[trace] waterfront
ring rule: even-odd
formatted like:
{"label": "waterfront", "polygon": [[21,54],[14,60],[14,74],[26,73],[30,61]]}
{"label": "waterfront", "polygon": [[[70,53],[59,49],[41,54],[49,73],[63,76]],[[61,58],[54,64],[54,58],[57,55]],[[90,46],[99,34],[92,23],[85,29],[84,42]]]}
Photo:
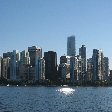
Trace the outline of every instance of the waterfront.
{"label": "waterfront", "polygon": [[0,89],[0,112],[111,112],[112,110],[112,87],[9,87],[1,86]]}

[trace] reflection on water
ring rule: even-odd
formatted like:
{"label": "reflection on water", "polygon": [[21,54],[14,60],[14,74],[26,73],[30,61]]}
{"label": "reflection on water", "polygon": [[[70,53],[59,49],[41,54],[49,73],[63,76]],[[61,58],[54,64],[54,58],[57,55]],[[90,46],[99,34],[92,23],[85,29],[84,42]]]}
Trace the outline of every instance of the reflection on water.
{"label": "reflection on water", "polygon": [[13,87],[9,86],[11,87],[0,87],[0,112],[112,112],[112,87],[18,87],[20,86]]}
{"label": "reflection on water", "polygon": [[62,88],[55,91],[59,91],[60,93],[64,93],[66,95],[74,94],[72,93],[76,90],[75,89],[69,88]]}

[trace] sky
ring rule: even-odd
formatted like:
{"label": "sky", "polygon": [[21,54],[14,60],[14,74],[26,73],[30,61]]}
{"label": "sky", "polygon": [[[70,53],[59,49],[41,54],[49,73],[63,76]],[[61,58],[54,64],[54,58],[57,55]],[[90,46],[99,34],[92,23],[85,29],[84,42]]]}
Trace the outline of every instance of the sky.
{"label": "sky", "polygon": [[104,53],[104,56],[109,57],[110,62],[110,66],[112,69],[112,46],[111,48],[112,42],[112,0],[0,0],[0,55],[2,55],[4,51],[5,52],[11,51],[16,49],[17,50],[22,51],[26,49],[31,46],[37,46],[42,47],[44,53],[45,52],[49,51],[53,51],[57,52],[58,58],[63,55],[68,53],[67,52],[67,37],[73,35],[75,35],[76,39],[76,52],[78,55],[79,49],[83,44],[87,47],[87,58],[91,58],[92,56],[93,49],[102,49]]}

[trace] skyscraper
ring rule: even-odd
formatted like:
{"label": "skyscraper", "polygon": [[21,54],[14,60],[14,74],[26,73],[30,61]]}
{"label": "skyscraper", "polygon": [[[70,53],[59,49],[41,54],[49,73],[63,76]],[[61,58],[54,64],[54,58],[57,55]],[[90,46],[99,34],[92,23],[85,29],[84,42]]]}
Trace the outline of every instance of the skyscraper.
{"label": "skyscraper", "polygon": [[0,55],[0,79],[2,76],[2,57]]}
{"label": "skyscraper", "polygon": [[[25,69],[28,70],[32,67],[30,67],[30,62],[29,51],[28,53],[25,49],[24,51],[20,52],[20,56],[19,69],[19,74],[21,79],[24,80],[28,79],[28,76],[30,75],[27,75],[28,73],[25,74]],[[26,69],[27,68],[29,69]]]}
{"label": "skyscraper", "polygon": [[70,56],[75,56],[76,54],[75,41],[75,36],[70,36],[69,38],[68,36],[67,43],[67,55]]}
{"label": "skyscraper", "polygon": [[10,58],[8,56],[7,58],[3,58],[2,63],[2,78],[9,79],[10,79]]}
{"label": "skyscraper", "polygon": [[81,60],[81,56],[77,55],[77,56],[74,57],[74,56],[70,58],[70,78],[71,82],[73,82],[76,81],[74,82],[81,81],[83,80],[82,71]]}
{"label": "skyscraper", "polygon": [[65,63],[70,64],[70,56],[61,56],[60,59],[60,64]]}
{"label": "skyscraper", "polygon": [[30,62],[29,51],[28,53],[25,49],[24,51],[20,52],[20,62],[23,66],[25,64],[30,64]]}
{"label": "skyscraper", "polygon": [[12,80],[16,80],[17,78],[17,59],[16,61],[17,57],[17,51],[15,50],[13,50],[10,62],[10,79]]}
{"label": "skyscraper", "polygon": [[70,79],[70,64],[64,63],[60,64],[59,63],[58,70],[58,78],[65,82],[66,82],[66,81],[68,74]]}
{"label": "skyscraper", "polygon": [[70,82],[73,83],[77,80],[77,57],[74,56],[70,58]]}
{"label": "skyscraper", "polygon": [[41,58],[42,59],[36,59],[35,70],[35,80],[40,82],[44,80],[45,78],[45,60]]}
{"label": "skyscraper", "polygon": [[80,47],[79,50],[79,56],[81,56],[81,62],[82,70],[83,80],[87,79],[86,78],[86,49],[85,45],[82,45],[81,49]]}
{"label": "skyscraper", "polygon": [[93,57],[92,58],[93,62],[92,60],[93,64],[93,81],[96,81],[103,80],[104,74],[104,68],[103,55],[103,51],[101,50],[93,49]]}
{"label": "skyscraper", "polygon": [[30,64],[33,66],[35,66],[36,60],[36,58],[42,58],[42,48],[35,46],[31,46],[33,47],[28,47],[28,49],[30,60]]}
{"label": "skyscraper", "polygon": [[107,80],[109,75],[109,58],[108,57],[104,57],[103,61],[104,59],[104,80]]}
{"label": "skyscraper", "polygon": [[90,59],[87,59],[87,79],[88,81],[92,81],[93,71],[93,64],[92,60],[93,62],[92,58],[88,58]]}
{"label": "skyscraper", "polygon": [[45,78],[51,80],[55,81],[57,78],[57,53],[52,51],[47,51],[49,52],[44,52],[45,68]]}
{"label": "skyscraper", "polygon": [[11,57],[13,53],[14,52],[6,52],[8,53],[3,53],[3,58],[9,58],[7,57],[11,58]]}

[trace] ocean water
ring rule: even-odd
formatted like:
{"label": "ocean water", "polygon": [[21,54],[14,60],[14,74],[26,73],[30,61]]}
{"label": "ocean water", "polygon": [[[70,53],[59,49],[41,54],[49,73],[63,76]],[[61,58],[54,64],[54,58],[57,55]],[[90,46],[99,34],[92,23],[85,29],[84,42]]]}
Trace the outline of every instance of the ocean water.
{"label": "ocean water", "polygon": [[7,87],[1,86],[0,89],[0,112],[112,112],[112,87],[66,87],[68,86],[64,87]]}

